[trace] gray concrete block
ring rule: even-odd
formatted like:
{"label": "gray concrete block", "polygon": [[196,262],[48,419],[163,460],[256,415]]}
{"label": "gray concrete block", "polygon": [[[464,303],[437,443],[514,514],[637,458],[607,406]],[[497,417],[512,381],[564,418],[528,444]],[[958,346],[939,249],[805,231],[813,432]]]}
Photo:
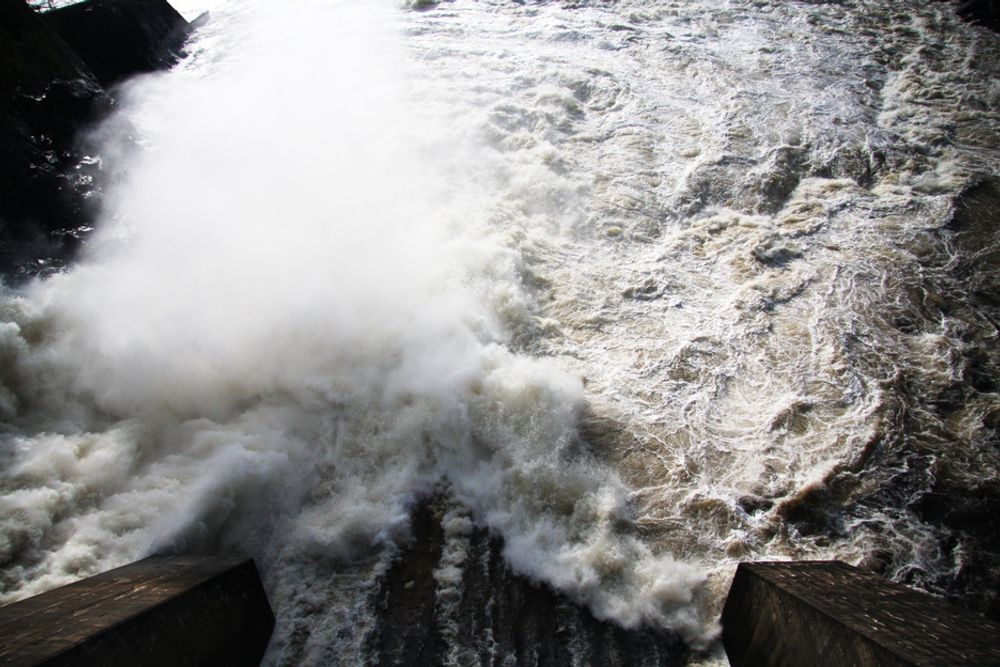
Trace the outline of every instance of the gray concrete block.
{"label": "gray concrete block", "polygon": [[254,563],[251,559],[196,557],[153,557],[0,608],[0,665],[34,666],[89,665],[123,666],[212,665],[258,665],[270,639],[274,618]]}
{"label": "gray concrete block", "polygon": [[827,667],[1000,665],[1000,624],[927,595],[837,561],[740,563],[722,613],[723,643],[733,667],[753,667],[823,665]]}

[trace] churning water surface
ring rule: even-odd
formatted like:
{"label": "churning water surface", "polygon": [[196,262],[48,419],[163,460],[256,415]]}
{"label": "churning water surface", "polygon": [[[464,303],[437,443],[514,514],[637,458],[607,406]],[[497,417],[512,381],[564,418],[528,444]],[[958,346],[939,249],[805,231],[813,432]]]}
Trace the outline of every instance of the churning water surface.
{"label": "churning water surface", "polygon": [[1000,557],[995,522],[1000,503],[996,213],[1000,139],[1000,42],[994,33],[962,23],[947,3],[698,1],[381,3],[340,1],[188,0],[179,9],[213,12],[174,71],[136,79],[118,91],[118,112],[89,136],[105,174],[101,221],[82,258],[62,274],[4,293],[0,305],[0,599],[8,602],[153,553],[239,552],[256,558],[279,620],[268,661],[358,664],[378,623],[372,592],[410,533],[410,510],[432,494],[447,496],[444,558],[434,577],[441,595],[462,586],[463,547],[474,525],[504,539],[504,557],[515,572],[552,586],[605,620],[674,631],[694,647],[713,647],[720,605],[737,562],[748,559],[839,558],[994,614]]}

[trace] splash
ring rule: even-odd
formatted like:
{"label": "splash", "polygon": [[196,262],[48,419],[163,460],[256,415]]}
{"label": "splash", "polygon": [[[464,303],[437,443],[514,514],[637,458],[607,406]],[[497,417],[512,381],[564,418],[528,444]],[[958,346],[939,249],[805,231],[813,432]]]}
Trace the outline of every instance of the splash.
{"label": "splash", "polygon": [[[581,441],[578,427],[585,400],[581,380],[555,363],[518,353],[518,340],[538,326],[537,306],[524,288],[523,259],[491,227],[488,189],[465,182],[462,166],[477,157],[406,84],[407,55],[400,47],[398,8],[337,3],[241,2],[218,9],[177,71],[135,80],[121,92],[120,111],[91,137],[102,153],[108,183],[101,223],[81,260],[68,271],[3,297],[0,393],[3,416],[0,549],[5,600],[12,600],[154,553],[241,552],[258,559],[279,617],[272,661],[333,651],[343,660],[362,651],[364,623],[348,618],[408,533],[411,507],[445,478],[474,521],[503,537],[512,568],[564,591],[602,617],[630,626],[652,624],[678,631],[697,644],[713,633],[690,602],[703,577],[699,569],[650,548],[634,535],[627,487]],[[309,625],[307,645],[292,630]]]}

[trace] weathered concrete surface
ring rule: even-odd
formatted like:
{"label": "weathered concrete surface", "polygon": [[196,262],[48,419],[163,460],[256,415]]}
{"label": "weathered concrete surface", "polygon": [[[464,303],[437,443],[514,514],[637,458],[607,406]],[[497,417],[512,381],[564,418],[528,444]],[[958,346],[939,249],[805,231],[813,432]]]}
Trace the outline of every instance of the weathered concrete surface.
{"label": "weathered concrete surface", "polygon": [[1000,665],[1000,625],[933,597],[837,561],[740,563],[722,614],[724,644],[732,666],[823,665],[828,667]]}
{"label": "weathered concrete surface", "polygon": [[99,104],[104,91],[86,64],[21,0],[0,0],[0,274],[10,276],[35,259],[68,254],[73,238],[62,232],[84,226],[88,217],[84,208],[90,187],[76,167],[82,157],[76,150],[74,137]]}
{"label": "weathered concrete surface", "polygon": [[21,666],[100,665],[105,666],[258,665],[268,644],[275,621],[254,564],[251,559],[192,557],[153,557],[0,608],[0,665]]}

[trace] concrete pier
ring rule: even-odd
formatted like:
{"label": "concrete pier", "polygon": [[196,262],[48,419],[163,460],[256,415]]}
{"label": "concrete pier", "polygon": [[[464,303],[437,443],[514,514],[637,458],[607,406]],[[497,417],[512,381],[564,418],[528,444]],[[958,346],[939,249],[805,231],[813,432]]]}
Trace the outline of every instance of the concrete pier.
{"label": "concrete pier", "polygon": [[23,666],[100,665],[105,666],[258,665],[268,644],[275,621],[253,560],[236,558],[180,557],[153,557],[0,608],[0,666]]}
{"label": "concrete pier", "polygon": [[722,614],[724,644],[732,666],[765,666],[822,665],[826,667],[905,666],[935,667],[981,665],[1000,665],[1000,624],[937,599],[840,562],[837,561],[740,563]]}

